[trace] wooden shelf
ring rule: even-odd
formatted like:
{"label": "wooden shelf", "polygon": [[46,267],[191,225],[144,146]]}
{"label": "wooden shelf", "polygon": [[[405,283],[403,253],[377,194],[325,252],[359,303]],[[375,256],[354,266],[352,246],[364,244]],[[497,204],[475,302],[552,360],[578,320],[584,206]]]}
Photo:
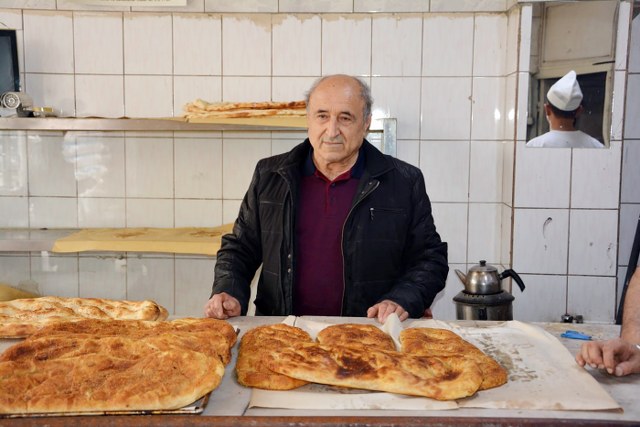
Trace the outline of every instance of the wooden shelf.
{"label": "wooden shelf", "polygon": [[62,131],[232,131],[305,131],[305,126],[280,126],[281,121],[270,121],[264,120],[254,122],[257,124],[249,124],[245,121],[229,122],[193,123],[178,119],[132,119],[78,118],[67,118],[47,117],[43,118],[19,117],[12,117],[8,118],[0,118],[0,130]]}

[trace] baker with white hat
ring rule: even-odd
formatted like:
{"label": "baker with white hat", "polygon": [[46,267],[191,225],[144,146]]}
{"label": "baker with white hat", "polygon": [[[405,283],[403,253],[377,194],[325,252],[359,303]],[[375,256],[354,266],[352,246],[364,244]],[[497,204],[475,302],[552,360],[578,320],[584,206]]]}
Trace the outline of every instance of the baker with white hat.
{"label": "baker with white hat", "polygon": [[604,147],[598,140],[575,128],[576,117],[583,111],[582,103],[583,95],[575,71],[571,70],[551,86],[547,94],[547,101],[544,105],[546,117],[550,127],[550,131],[531,140],[525,144],[529,147],[587,148],[599,148]]}

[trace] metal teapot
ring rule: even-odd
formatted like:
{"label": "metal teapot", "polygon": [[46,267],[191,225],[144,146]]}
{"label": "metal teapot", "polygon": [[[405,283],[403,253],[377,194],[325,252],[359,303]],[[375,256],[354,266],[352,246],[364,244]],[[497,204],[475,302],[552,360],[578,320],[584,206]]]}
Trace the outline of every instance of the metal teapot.
{"label": "metal teapot", "polygon": [[466,293],[477,295],[488,295],[497,294],[502,291],[500,284],[501,280],[507,277],[512,277],[523,292],[526,287],[519,275],[513,269],[505,269],[500,275],[495,267],[486,263],[486,260],[480,260],[480,264],[471,267],[467,275],[456,269],[455,272],[465,287]]}

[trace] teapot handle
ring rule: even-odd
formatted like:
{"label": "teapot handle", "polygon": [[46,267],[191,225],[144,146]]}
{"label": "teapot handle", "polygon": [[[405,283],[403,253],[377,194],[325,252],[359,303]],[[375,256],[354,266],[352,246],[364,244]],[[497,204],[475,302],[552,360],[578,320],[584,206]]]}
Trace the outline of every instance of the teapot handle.
{"label": "teapot handle", "polygon": [[524,283],[520,277],[514,270],[510,269],[505,269],[499,276],[500,280],[501,280],[507,277],[511,277],[515,280],[519,287],[521,291],[524,291],[525,287]]}

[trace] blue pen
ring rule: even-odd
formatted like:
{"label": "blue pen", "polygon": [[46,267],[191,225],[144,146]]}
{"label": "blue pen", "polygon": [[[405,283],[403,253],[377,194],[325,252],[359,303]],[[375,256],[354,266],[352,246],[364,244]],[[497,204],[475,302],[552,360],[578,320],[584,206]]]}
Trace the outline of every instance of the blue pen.
{"label": "blue pen", "polygon": [[572,339],[586,340],[590,340],[593,338],[592,337],[583,333],[576,331],[572,330],[568,330],[560,335],[562,336],[560,337]]}

